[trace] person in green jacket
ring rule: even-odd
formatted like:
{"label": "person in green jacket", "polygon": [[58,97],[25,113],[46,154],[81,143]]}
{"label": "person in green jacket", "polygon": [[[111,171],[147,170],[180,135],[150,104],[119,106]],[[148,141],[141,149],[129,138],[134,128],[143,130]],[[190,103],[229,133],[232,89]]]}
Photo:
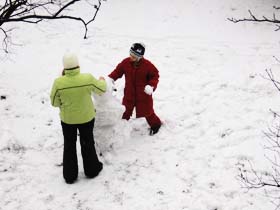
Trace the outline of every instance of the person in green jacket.
{"label": "person in green jacket", "polygon": [[104,165],[100,162],[96,153],[93,132],[95,117],[95,108],[92,99],[92,93],[101,94],[106,91],[106,83],[103,77],[97,79],[92,75],[88,73],[80,73],[80,70],[78,58],[74,53],[67,52],[63,57],[63,65],[64,67],[62,75],[56,79],[53,84],[50,97],[52,106],[59,107],[62,130],[64,138],[63,165],[63,176],[67,184],[71,184],[74,183],[78,176],[78,164],[76,147],[77,135],[77,131],[79,131],[80,137],[81,152],[83,160],[84,174],[89,178],[93,178],[99,174]]}

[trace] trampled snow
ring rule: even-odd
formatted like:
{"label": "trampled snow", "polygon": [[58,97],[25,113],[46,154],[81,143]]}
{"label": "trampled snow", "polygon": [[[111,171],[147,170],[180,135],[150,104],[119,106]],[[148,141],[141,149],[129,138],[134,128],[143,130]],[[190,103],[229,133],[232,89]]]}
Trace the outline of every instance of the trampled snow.
{"label": "trampled snow", "polygon": [[[240,165],[251,161],[256,169],[270,170],[269,163],[265,157],[266,152],[264,148],[266,138],[263,133],[274,119],[271,110],[279,111],[280,95],[271,82],[265,79],[265,69],[271,69],[277,78],[280,63],[275,59],[279,54],[279,32],[275,32],[275,26],[268,24],[242,23],[234,24],[226,19],[233,17],[249,17],[248,9],[257,14],[271,17],[277,2],[272,0],[234,1],[153,0],[109,0],[103,3],[96,20],[89,26],[89,39],[83,40],[83,28],[79,24],[71,22],[46,22],[35,26],[29,25],[17,28],[13,33],[13,42],[18,44],[10,46],[10,55],[2,56],[0,74],[0,130],[0,210],[45,210],[49,209],[86,210],[183,210],[266,210],[276,208],[262,190],[252,190],[248,192],[243,188],[238,178]],[[84,175],[79,151],[79,180],[73,185],[66,185],[62,176],[62,165],[63,139],[58,111],[50,105],[49,95],[53,80],[61,74],[63,53],[68,49],[75,50],[79,56],[82,72],[91,72],[96,78],[108,75],[123,58],[127,57],[131,43],[140,41],[146,44],[145,57],[153,62],[160,72],[160,81],[154,96],[154,107],[164,124],[157,135],[148,136],[148,126],[144,119],[132,119],[127,122],[120,119],[123,108],[121,102],[124,84],[124,79],[116,81],[117,92],[100,97],[93,95],[97,108],[97,117],[94,131],[96,144],[100,158],[104,163],[104,169],[97,178],[87,179]],[[86,8],[80,7],[76,11],[86,11]]]}

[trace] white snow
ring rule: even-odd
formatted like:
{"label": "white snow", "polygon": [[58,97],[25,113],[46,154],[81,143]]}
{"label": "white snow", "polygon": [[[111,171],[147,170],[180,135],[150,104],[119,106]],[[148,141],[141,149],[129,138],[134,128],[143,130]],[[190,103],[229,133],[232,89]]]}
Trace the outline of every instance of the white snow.
{"label": "white snow", "polygon": [[[235,24],[226,19],[233,17],[248,17],[248,8],[256,14],[272,16],[273,8],[277,2],[273,0],[232,1],[156,0],[108,0],[102,4],[97,20],[89,26],[89,39],[83,40],[83,28],[79,24],[71,22],[46,22],[36,26],[32,25],[20,26],[13,32],[13,42],[19,45],[10,46],[11,53],[7,56],[1,55],[0,84],[0,95],[7,98],[0,101],[0,210],[45,210],[49,209],[86,210],[178,210],[182,209],[195,210],[265,210],[276,208],[261,190],[245,191],[237,178],[239,165],[249,160],[258,168],[269,171],[270,167],[265,157],[264,145],[266,141],[263,133],[274,118],[270,110],[279,111],[280,95],[271,82],[263,78],[266,74],[264,69],[272,69],[276,77],[280,78],[278,71],[280,64],[274,57],[279,55],[279,32],[275,32],[275,26],[268,24],[243,23]],[[160,71],[160,81],[157,90],[154,94],[154,108],[164,124],[159,133],[154,136],[148,136],[148,126],[144,119],[135,119],[125,122],[120,119],[122,108],[120,104],[124,85],[124,79],[116,81],[117,93],[104,100],[104,106],[100,105],[102,98],[95,97],[100,116],[104,121],[99,124],[97,118],[94,132],[98,151],[107,154],[100,157],[104,164],[104,169],[96,179],[85,179],[79,153],[79,179],[74,185],[66,185],[63,179],[61,166],[63,146],[63,139],[58,110],[50,106],[49,93],[54,79],[61,73],[63,53],[68,49],[75,50],[79,56],[82,72],[90,72],[96,77],[108,75],[121,60],[127,56],[132,42],[144,42],[146,46],[145,57],[153,62]],[[86,8],[78,6],[77,10],[86,13]],[[106,126],[106,120],[111,121]]]}

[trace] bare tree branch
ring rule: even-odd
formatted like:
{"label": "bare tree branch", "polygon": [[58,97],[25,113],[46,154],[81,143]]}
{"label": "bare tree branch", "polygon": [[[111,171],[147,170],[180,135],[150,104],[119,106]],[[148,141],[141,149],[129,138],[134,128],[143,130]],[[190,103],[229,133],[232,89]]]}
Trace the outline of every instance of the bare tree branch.
{"label": "bare tree branch", "polygon": [[268,69],[265,70],[269,78],[265,78],[264,76],[264,78],[269,80],[272,81],[272,82],[277,89],[279,91],[280,91],[280,87],[278,86],[280,86],[280,82],[276,81],[274,78],[274,76],[271,70],[266,70]]}
{"label": "bare tree branch", "polygon": [[[64,19],[67,20],[71,20],[79,22],[84,26],[84,38],[87,38],[88,29],[88,25],[94,21],[101,6],[102,0],[54,0],[40,0],[36,1],[28,0],[5,0],[5,2],[0,5],[0,28],[4,35],[3,43],[5,51],[7,51],[8,41],[8,33],[11,31],[3,27],[10,23],[15,22],[22,23],[26,23],[35,24],[39,23],[44,20],[60,20]],[[74,5],[78,4],[87,3],[93,8],[91,16],[89,19],[85,19],[82,14],[74,15],[70,12]]]}
{"label": "bare tree branch", "polygon": [[[279,197],[280,191],[280,116],[277,112],[270,110],[273,115],[273,121],[266,131],[263,132],[265,136],[266,144],[265,142],[264,148],[267,152],[265,158],[269,161],[270,165],[270,169],[266,169],[269,171],[256,170],[251,162],[249,160],[246,165],[246,163],[239,163],[238,165],[239,173],[238,178],[241,182],[243,187],[248,191],[253,189],[264,190],[265,194],[271,201],[275,205],[276,209],[280,209],[280,195]],[[267,79],[271,81],[278,91],[280,91],[280,83],[275,79],[272,70],[266,70],[268,77]]]}
{"label": "bare tree branch", "polygon": [[5,53],[8,53],[8,41],[9,37],[7,31],[6,31],[1,28],[0,29],[3,33],[4,36],[2,44],[3,46],[3,50],[4,48]]}
{"label": "bare tree branch", "polygon": [[[262,18],[258,18],[253,14],[251,10],[248,10],[250,17],[248,18],[236,19],[238,18],[228,18],[228,20],[234,23],[245,22],[261,22],[272,23],[276,25],[278,27],[274,30],[276,31],[280,30],[280,25],[277,24],[280,24],[280,20],[276,18],[276,16],[274,13],[272,18],[267,18],[266,16],[262,16]],[[278,10],[280,7],[278,7],[274,6],[273,8]]]}
{"label": "bare tree branch", "polygon": [[[265,155],[266,159],[270,162],[270,168],[269,172],[256,171],[251,162],[249,162],[249,169],[245,168],[245,164],[239,164],[239,170],[240,172],[238,177],[243,185],[247,190],[256,189],[263,189],[266,195],[270,198],[272,203],[276,206],[276,209],[280,209],[280,152],[280,115],[276,112],[270,110],[274,116],[274,120],[271,126],[264,133],[267,142],[263,149],[269,152],[268,155]],[[263,15],[261,18],[256,17],[249,9],[250,18],[235,19],[237,18],[228,18],[228,20],[235,23],[242,22],[261,22],[272,23],[276,25],[276,31],[280,30],[280,21],[274,13],[271,19]],[[272,71],[267,69],[265,70],[268,77],[263,77],[263,78],[271,81],[278,91],[280,91],[280,82],[276,80]],[[280,7],[272,7],[276,10],[280,10]],[[274,56],[277,62],[280,62],[280,60]]]}
{"label": "bare tree branch", "polygon": [[280,63],[280,60],[275,56],[273,56],[274,59],[279,63]]}

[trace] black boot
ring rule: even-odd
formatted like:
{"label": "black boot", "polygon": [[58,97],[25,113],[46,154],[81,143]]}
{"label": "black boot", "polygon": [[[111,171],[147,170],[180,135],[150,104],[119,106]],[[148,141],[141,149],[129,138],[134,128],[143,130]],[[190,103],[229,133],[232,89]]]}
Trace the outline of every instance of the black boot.
{"label": "black boot", "polygon": [[97,165],[95,170],[93,171],[91,171],[91,173],[88,172],[85,174],[87,178],[93,178],[97,176],[98,176],[98,174],[102,171],[103,167],[103,165],[100,161]]}
{"label": "black boot", "polygon": [[151,136],[157,133],[158,133],[159,129],[160,129],[161,125],[157,125],[159,126],[154,126],[150,128],[150,134]]}

